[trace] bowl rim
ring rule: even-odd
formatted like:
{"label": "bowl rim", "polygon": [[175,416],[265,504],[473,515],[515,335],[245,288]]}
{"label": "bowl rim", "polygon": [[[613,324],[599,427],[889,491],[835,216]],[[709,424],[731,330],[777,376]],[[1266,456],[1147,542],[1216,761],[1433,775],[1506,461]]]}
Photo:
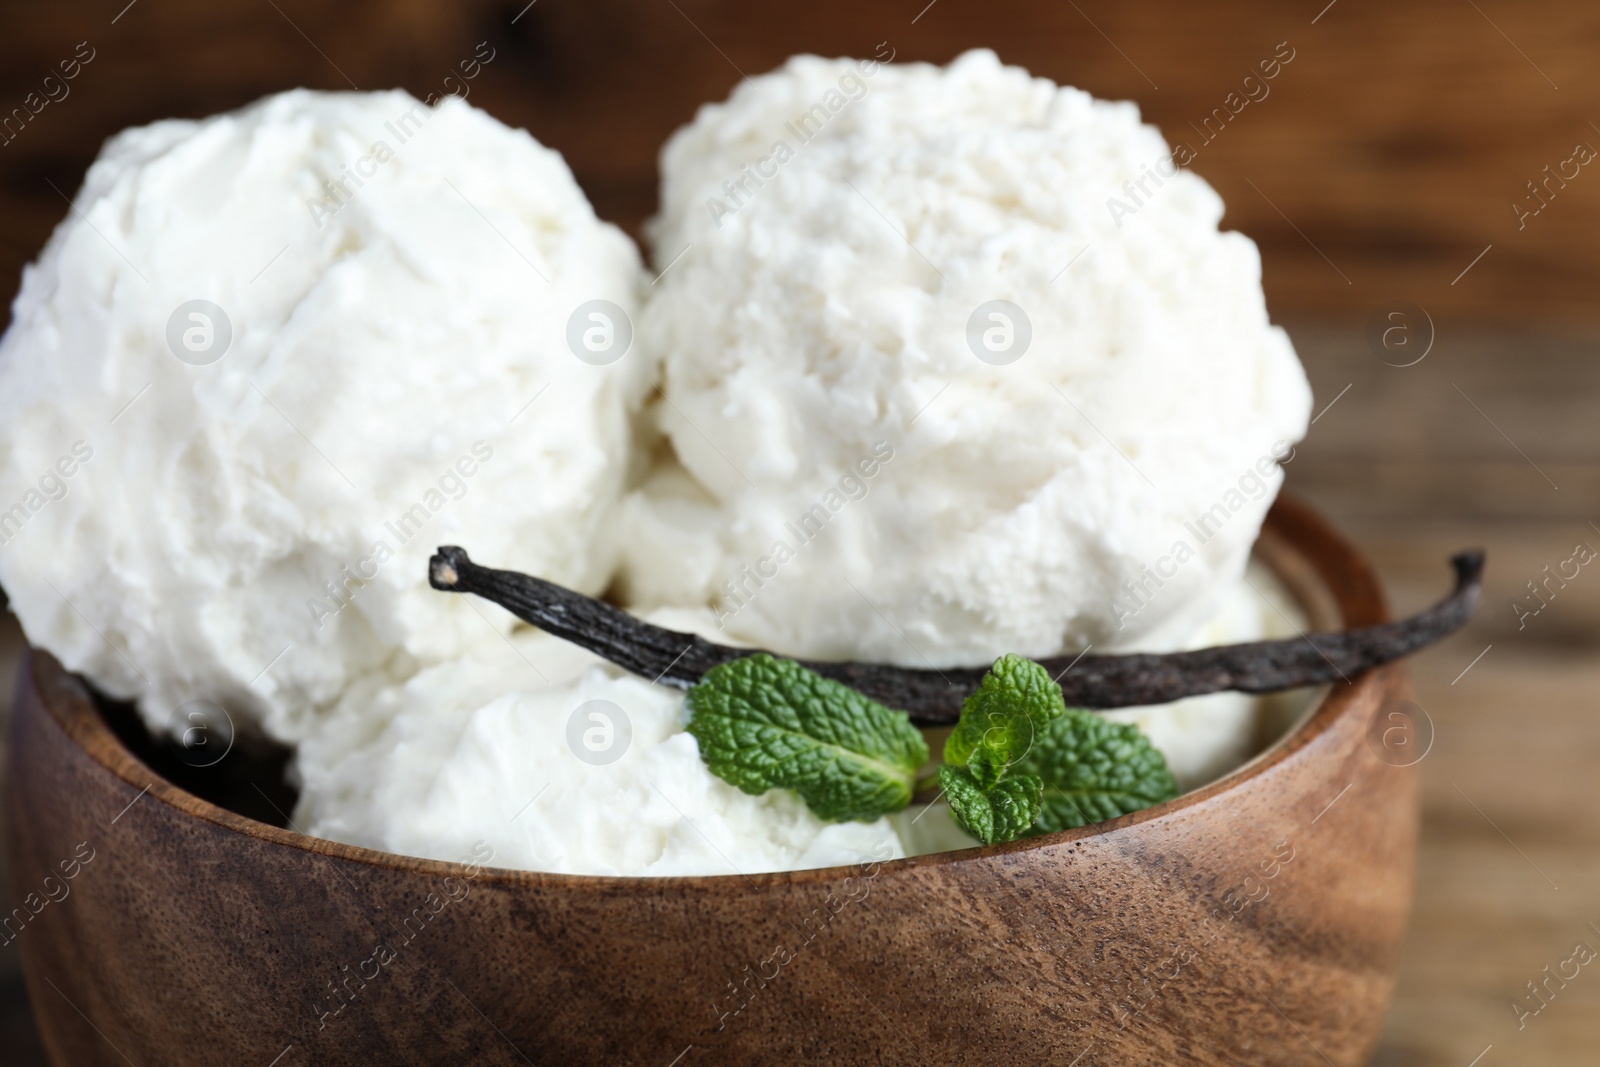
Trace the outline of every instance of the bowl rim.
{"label": "bowl rim", "polygon": [[[706,875],[637,876],[564,874],[422,858],[336,842],[267,824],[223,808],[178,787],[147,766],[121,743],[99,712],[85,684],[47,652],[30,646],[18,682],[87,758],[134,790],[176,812],[258,841],[381,870],[532,889],[624,890],[655,893],[667,889],[719,889],[741,883],[760,888],[829,884],[871,865],[883,872],[909,874],[945,865],[987,863],[1040,849],[1056,847],[1178,815],[1246,785],[1305,749],[1361,705],[1365,689],[1382,684],[1381,675],[1393,667],[1370,671],[1323,690],[1319,700],[1283,735],[1231,773],[1168,801],[1108,821],[1011,842],[887,860],[865,860],[857,864],[797,870]],[[1299,558],[1332,599],[1347,628],[1389,621],[1388,603],[1370,563],[1313,508],[1291,494],[1280,493],[1263,524],[1262,539],[1282,542],[1287,555]]]}

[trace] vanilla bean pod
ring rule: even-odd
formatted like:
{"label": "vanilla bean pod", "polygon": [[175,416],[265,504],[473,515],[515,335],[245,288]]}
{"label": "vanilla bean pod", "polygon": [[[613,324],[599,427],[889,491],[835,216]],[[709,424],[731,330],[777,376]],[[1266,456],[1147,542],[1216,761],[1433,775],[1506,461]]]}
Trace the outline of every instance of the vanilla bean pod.
{"label": "vanilla bean pod", "polygon": [[[1484,553],[1470,550],[1451,557],[1457,580],[1453,593],[1432,607],[1407,619],[1339,632],[1318,632],[1290,639],[1244,643],[1176,653],[1062,656],[1039,661],[1058,679],[1068,706],[1098,709],[1155,704],[1225,690],[1262,693],[1332,682],[1348,682],[1363,671],[1399,659],[1460,629],[1469,620],[1481,590]],[[532,576],[478,566],[460,547],[442,546],[430,561],[429,583],[438,590],[479,595],[496,603],[540,629],[578,645],[649,680],[682,688],[692,687],[710,669],[758,650],[733,648],[643,622],[617,607]],[[855,662],[801,661],[805,666],[910,715],[920,726],[955,723],[964,697],[974,691],[988,667],[928,670]]]}

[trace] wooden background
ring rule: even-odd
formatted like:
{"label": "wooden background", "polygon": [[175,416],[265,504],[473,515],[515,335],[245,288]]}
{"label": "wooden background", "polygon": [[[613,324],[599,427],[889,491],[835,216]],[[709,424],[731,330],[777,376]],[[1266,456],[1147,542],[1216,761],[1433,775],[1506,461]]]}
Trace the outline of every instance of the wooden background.
{"label": "wooden background", "polygon": [[[1586,142],[1599,149],[1600,7],[1580,0],[1410,0],[1154,2],[1144,0],[814,0],[536,0],[350,0],[134,0],[0,5],[0,110],[16,107],[81,40],[96,52],[63,101],[48,105],[0,155],[0,288],[7,288],[66,207],[50,183],[70,194],[103,138],[128,125],[170,116],[202,116],[296,84],[328,89],[404,87],[419,95],[440,92],[455,63],[487,39],[497,58],[471,86],[473,101],[563,151],[602,215],[632,228],[653,209],[657,147],[701,102],[723,98],[741,75],[769,70],[795,51],[865,55],[886,40],[902,59],[948,60],[968,47],[993,46],[1003,59],[1107,97],[1133,99],[1170,137],[1185,136],[1281,41],[1296,51],[1267,98],[1246,108],[1193,164],[1225,196],[1230,225],[1256,238],[1266,254],[1268,295],[1276,311],[1363,315],[1386,302],[1411,299],[1437,316],[1591,319],[1600,267],[1600,177],[1585,169],[1521,230],[1511,204],[1527,196],[1526,185]],[[1491,244],[1492,248],[1461,282],[1450,282]]]}
{"label": "wooden background", "polygon": [[[1438,731],[1422,769],[1426,807],[1416,917],[1380,1065],[1415,1067],[1593,1064],[1600,1041],[1600,972],[1588,967],[1520,1030],[1510,1004],[1582,942],[1600,944],[1600,758],[1600,573],[1588,569],[1521,630],[1510,601],[1581,540],[1600,549],[1600,332],[1600,175],[1583,170],[1521,231],[1511,207],[1530,181],[1585,141],[1600,149],[1600,7],[1571,0],[1514,4],[1506,0],[1158,3],[1141,0],[893,0],[745,0],[551,0],[313,3],[308,0],[59,0],[49,6],[0,5],[0,114],[18,104],[82,40],[97,57],[13,142],[0,146],[0,288],[7,291],[60,217],[74,188],[103,138],[127,125],[172,115],[201,116],[292,85],[441,91],[453,65],[487,39],[498,55],[472,84],[472,101],[563,151],[601,214],[634,231],[653,208],[657,147],[697,106],[797,51],[865,54],[887,40],[903,59],[947,60],[969,46],[993,46],[1005,59],[1104,96],[1135,99],[1170,135],[1201,119],[1281,40],[1297,50],[1265,101],[1250,105],[1194,163],[1229,203],[1228,223],[1261,243],[1270,307],[1290,328],[1317,391],[1319,416],[1290,469],[1290,484],[1323,506],[1377,561],[1401,610],[1417,609],[1445,589],[1447,552],[1474,543],[1490,549],[1489,593],[1473,628],[1414,661],[1418,695]],[[1438,335],[1426,360],[1410,368],[1385,366],[1363,338],[1368,317],[1404,302],[1425,307]],[[36,1064],[13,947],[0,949],[0,1062]],[[0,686],[19,644],[14,630],[0,629]]]}

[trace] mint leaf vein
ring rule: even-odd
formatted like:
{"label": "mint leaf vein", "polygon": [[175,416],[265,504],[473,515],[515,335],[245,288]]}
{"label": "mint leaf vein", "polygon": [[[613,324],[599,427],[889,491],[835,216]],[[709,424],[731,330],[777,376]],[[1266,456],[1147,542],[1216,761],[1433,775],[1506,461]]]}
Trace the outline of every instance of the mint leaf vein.
{"label": "mint leaf vein", "polygon": [[1043,834],[1109,820],[1176,797],[1180,790],[1162,755],[1135,725],[1114,723],[1087,711],[1071,708],[1042,735],[1012,769],[1015,774],[1039,775],[1044,784],[1042,812],[1030,834]]}
{"label": "mint leaf vein", "polygon": [[929,758],[926,743],[904,713],[894,711],[841,684],[818,675],[793,661],[759,653],[713,668],[688,693],[689,733],[697,739],[703,759],[712,773],[749,794],[759,795],[774,787],[795,790],[815,815],[831,821],[868,820],[905,808],[911,801],[914,773]]}

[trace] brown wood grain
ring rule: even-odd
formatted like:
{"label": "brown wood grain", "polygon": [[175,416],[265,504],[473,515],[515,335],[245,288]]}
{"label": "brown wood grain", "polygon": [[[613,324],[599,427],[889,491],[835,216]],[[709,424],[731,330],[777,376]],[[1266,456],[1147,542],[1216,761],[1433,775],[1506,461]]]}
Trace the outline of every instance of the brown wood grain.
{"label": "brown wood grain", "polygon": [[[1208,788],[1115,821],[1030,841],[850,868],[742,876],[655,879],[591,878],[480,869],[397,857],[304,837],[217,809],[165,782],[122,748],[76,681],[38,652],[20,686],[8,824],[15,893],[52,878],[68,856],[82,859],[68,898],[38,907],[17,934],[47,1047],[58,1064],[288,1062],[367,1063],[666,1062],[692,1051],[705,1061],[747,1064],[822,1062],[1349,1065],[1366,1062],[1378,1038],[1409,905],[1416,820],[1415,775],[1379,758],[1369,737],[1374,717],[1408,691],[1401,667],[1385,667],[1333,688],[1304,726],[1252,764]],[[1280,500],[1263,541],[1269,556],[1299,555],[1331,593],[1349,626],[1384,620],[1384,598],[1367,566],[1309,510]]]}
{"label": "brown wood grain", "polygon": [[[937,0],[776,0],[761,4],[706,0],[539,0],[352,3],[140,1],[116,18],[121,3],[70,1],[0,7],[0,113],[21,103],[81,40],[96,50],[93,62],[11,142],[0,146],[0,288],[8,288],[59,218],[101,141],[119,128],[171,116],[201,116],[295,85],[332,89],[403,87],[421,95],[446,91],[445,80],[480,40],[490,42],[496,57],[469,86],[472,101],[563,151],[601,214],[634,231],[655,205],[656,155],[664,139],[702,103],[723,98],[742,76],[771,69],[792,53],[865,54],[886,40],[900,58],[944,62],[971,46],[995,47],[1003,59],[1106,97],[1135,100],[1170,138],[1187,138],[1199,154],[1192,167],[1216,185],[1229,206],[1227,222],[1261,243],[1270,305],[1278,312],[1367,313],[1401,300],[1419,301],[1447,320],[1544,316],[1593,323],[1600,266],[1600,178],[1587,169],[1548,192],[1549,206],[1521,227],[1511,205],[1581,141],[1600,147],[1593,52],[1600,43],[1600,9],[1577,0],[1381,3],[1375,0],[1228,1],[1212,4]],[[1193,131],[1281,41],[1294,51],[1293,61],[1208,144]],[[1494,248],[1458,283],[1451,283],[1490,244]]]}

